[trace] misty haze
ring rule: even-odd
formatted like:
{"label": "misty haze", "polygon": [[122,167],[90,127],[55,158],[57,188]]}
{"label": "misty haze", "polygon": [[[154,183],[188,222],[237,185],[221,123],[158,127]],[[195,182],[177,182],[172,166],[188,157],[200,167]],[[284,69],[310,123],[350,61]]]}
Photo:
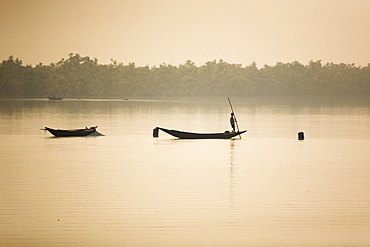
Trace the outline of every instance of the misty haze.
{"label": "misty haze", "polygon": [[35,66],[24,65],[19,58],[10,57],[0,64],[1,81],[0,86],[0,98],[45,98],[49,96],[56,96],[68,98],[127,98],[148,97],[153,99],[167,97],[205,97],[205,98],[234,96],[249,97],[297,97],[301,98],[320,97],[346,97],[367,99],[370,94],[370,66],[364,67],[341,63],[341,64],[328,63],[323,65],[320,61],[310,61],[306,66],[298,62],[284,63],[279,62],[274,66],[265,66],[257,69],[256,62],[244,67],[239,64],[230,64],[222,60],[216,61],[210,61],[199,67],[190,60],[178,66],[166,64],[150,67],[139,67],[132,63],[127,65],[114,61],[107,65],[99,64],[97,58],[82,57],[78,54],[69,54],[68,58],[49,65],[39,64]]}
{"label": "misty haze", "polygon": [[34,0],[20,1],[0,0],[0,246],[50,246],[71,247],[110,246],[165,247],[180,246],[195,247],[264,246],[268,247],[303,246],[307,247],[368,246],[370,242],[370,45],[370,0],[326,0],[314,1],[292,0],[146,0],[64,1]]}

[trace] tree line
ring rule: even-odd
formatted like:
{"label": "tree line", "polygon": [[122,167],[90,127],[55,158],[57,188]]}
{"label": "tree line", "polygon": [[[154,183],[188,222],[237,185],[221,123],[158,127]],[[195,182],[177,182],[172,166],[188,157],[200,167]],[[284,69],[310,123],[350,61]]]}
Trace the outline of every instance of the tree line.
{"label": "tree line", "polygon": [[163,64],[151,67],[147,66],[139,67],[132,63],[125,65],[114,60],[109,64],[99,64],[96,58],[85,57],[71,53],[67,59],[62,58],[59,62],[46,65],[40,63],[35,66],[26,65],[19,59],[11,56],[0,64],[0,98],[45,98],[49,96],[59,96],[67,98],[122,98],[145,97],[167,97],[206,96],[210,97],[223,96],[301,96],[335,96],[366,97],[370,96],[370,62],[366,67],[356,66],[352,64],[340,64],[328,63],[323,65],[321,61],[310,61],[306,66],[298,62],[284,63],[279,62],[272,66],[266,65],[258,69],[255,62],[244,67],[240,64],[230,64],[222,60],[216,61],[210,61],[201,66],[197,66],[190,60],[178,66]]}

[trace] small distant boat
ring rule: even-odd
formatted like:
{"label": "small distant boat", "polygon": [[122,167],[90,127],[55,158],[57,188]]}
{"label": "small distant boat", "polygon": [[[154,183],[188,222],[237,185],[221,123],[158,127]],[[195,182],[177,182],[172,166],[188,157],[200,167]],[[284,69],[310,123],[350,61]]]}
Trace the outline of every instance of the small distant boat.
{"label": "small distant boat", "polygon": [[49,100],[63,100],[63,97],[59,97],[53,96],[52,97],[48,97]]}
{"label": "small distant boat", "polygon": [[240,135],[248,131],[246,130],[235,132],[226,131],[222,133],[198,133],[181,131],[175,130],[171,130],[159,127],[156,127],[153,131],[153,135],[154,137],[158,137],[158,130],[161,130],[168,134],[178,138],[181,139],[230,139],[234,137]]}
{"label": "small distant boat", "polygon": [[42,130],[46,130],[56,137],[72,137],[83,136],[87,136],[93,134],[98,126],[94,126],[96,127],[93,127],[81,129],[68,130],[54,129],[46,127]]}

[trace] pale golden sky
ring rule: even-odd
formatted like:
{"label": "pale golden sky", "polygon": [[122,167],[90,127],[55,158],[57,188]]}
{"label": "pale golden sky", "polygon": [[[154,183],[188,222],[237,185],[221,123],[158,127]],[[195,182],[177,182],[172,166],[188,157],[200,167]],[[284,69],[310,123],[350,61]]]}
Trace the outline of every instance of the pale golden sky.
{"label": "pale golden sky", "polygon": [[99,63],[110,63],[111,58],[123,63],[135,62],[138,66],[166,64],[178,65],[190,59],[199,66],[208,61],[222,59],[227,62],[248,65],[255,61],[259,68],[265,64],[273,65],[277,62],[287,62],[298,61],[306,65],[309,60],[339,63],[354,63],[358,66],[366,66],[370,61],[370,0],[100,0],[0,0],[0,61],[7,59],[11,55],[20,58],[24,63],[34,65],[40,62],[47,64],[67,58],[69,53],[76,53],[98,59]]}

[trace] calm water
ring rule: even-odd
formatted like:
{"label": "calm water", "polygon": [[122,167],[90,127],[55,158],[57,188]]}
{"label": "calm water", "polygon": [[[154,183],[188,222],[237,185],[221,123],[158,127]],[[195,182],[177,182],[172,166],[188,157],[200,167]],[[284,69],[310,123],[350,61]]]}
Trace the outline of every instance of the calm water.
{"label": "calm water", "polygon": [[[227,100],[204,102],[199,101],[67,100],[52,102],[45,100],[26,100],[0,101],[0,246],[370,246],[370,104],[341,104],[327,105],[254,103],[241,100],[233,100],[240,129],[249,129],[242,139],[228,140],[176,140],[161,131],[159,139],[152,138],[152,130],[155,126],[201,132],[217,132],[229,129],[228,121],[230,112]],[[40,130],[46,126],[54,128],[78,128],[97,125],[105,137],[55,138]],[[304,130],[306,139],[298,142],[296,134]]]}

